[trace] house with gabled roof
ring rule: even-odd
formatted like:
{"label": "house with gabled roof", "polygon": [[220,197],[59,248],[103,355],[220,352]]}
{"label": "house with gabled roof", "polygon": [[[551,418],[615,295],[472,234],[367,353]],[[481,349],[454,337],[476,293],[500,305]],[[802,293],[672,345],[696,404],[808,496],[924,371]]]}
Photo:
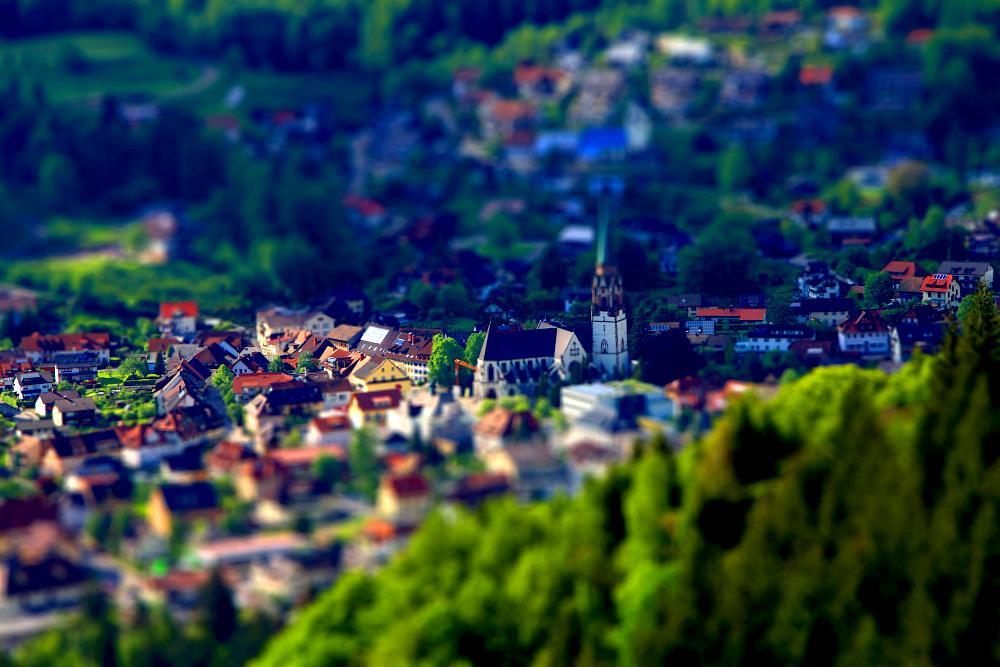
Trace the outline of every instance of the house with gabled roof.
{"label": "house with gabled roof", "polygon": [[432,497],[431,485],[419,471],[406,474],[387,473],[383,476],[379,486],[377,498],[377,509],[381,516],[400,526],[414,526],[419,523],[430,508]]}
{"label": "house with gabled roof", "polygon": [[398,408],[402,398],[402,393],[396,388],[354,393],[348,408],[348,415],[355,428],[362,428],[368,426],[381,427],[386,423],[389,413]]}
{"label": "house with gabled roof", "polygon": [[962,293],[958,280],[951,274],[936,273],[925,277],[921,285],[922,301],[939,308],[947,307],[959,301]]}
{"label": "house with gabled roof", "polygon": [[107,364],[110,358],[110,333],[93,333],[40,334],[36,332],[21,339],[18,347],[31,362],[36,363],[41,361],[52,362],[58,354],[68,352],[93,352],[97,354],[102,364]]}
{"label": "house with gabled roof", "polygon": [[922,278],[928,274],[916,262],[900,260],[892,260],[885,265],[881,271],[888,274],[897,285],[905,279],[917,277]]}
{"label": "house with gabled roof", "polygon": [[157,409],[157,414],[164,415],[181,408],[201,406],[207,406],[208,402],[205,394],[206,384],[211,375],[211,371],[201,363],[183,360],[174,374],[160,380],[154,388],[154,398]]}
{"label": "house with gabled roof", "polygon": [[195,333],[199,314],[198,304],[194,301],[182,301],[178,302],[161,302],[157,322],[161,332],[166,335],[178,335],[183,336]]}
{"label": "house with gabled roof", "polygon": [[948,260],[940,263],[935,273],[952,275],[959,285],[963,295],[971,294],[977,289],[980,282],[984,282],[989,289],[993,289],[994,271],[992,265],[987,262],[979,262],[957,261]]}
{"label": "house with gabled roof", "polygon": [[250,374],[239,374],[233,379],[232,390],[234,398],[239,402],[247,402],[257,395],[266,391],[273,385],[289,382],[294,379],[290,374],[262,372]]}
{"label": "house with gabled roof", "polygon": [[926,354],[932,354],[939,348],[946,332],[946,325],[940,315],[935,312],[938,317],[928,318],[920,317],[911,309],[900,321],[890,328],[890,342],[892,358],[895,363],[902,363],[910,358],[917,349]]}
{"label": "house with gabled roof", "polygon": [[46,474],[55,477],[62,477],[76,470],[87,458],[102,454],[118,456],[123,448],[115,429],[103,429],[71,435],[56,434],[49,440],[44,442],[40,468]]}
{"label": "house with gabled roof", "polygon": [[15,376],[12,388],[15,393],[21,401],[28,401],[36,398],[42,394],[51,391],[53,384],[53,379],[50,374],[45,371],[30,371],[19,373]]}
{"label": "house with gabled roof", "polygon": [[345,350],[352,350],[357,344],[365,330],[363,327],[347,324],[340,324],[332,329],[329,333],[327,337],[335,347]]}
{"label": "house with gabled roof", "polygon": [[520,97],[527,99],[540,99],[544,100],[557,99],[565,95],[572,87],[573,79],[571,73],[567,70],[557,67],[526,63],[517,66],[513,73],[513,78]]}
{"label": "house with gabled roof", "polygon": [[97,417],[97,407],[94,398],[77,396],[75,397],[62,397],[54,401],[51,410],[53,423],[58,427],[77,427],[94,422]]}
{"label": "house with gabled roof", "polygon": [[383,357],[377,356],[366,356],[361,359],[348,376],[348,379],[357,391],[365,392],[383,389],[394,388],[404,393],[408,392],[411,387],[411,383],[406,373],[393,362]]}
{"label": "house with gabled roof", "polygon": [[205,480],[187,484],[165,483],[154,489],[149,501],[147,519],[150,529],[156,534],[165,538],[170,536],[175,525],[179,522],[207,521],[211,524],[216,522],[222,514],[217,493],[213,485]]}
{"label": "house with gabled roof", "polygon": [[275,345],[275,341],[284,336],[291,336],[300,331],[307,331],[321,338],[325,338],[335,326],[335,321],[327,314],[318,310],[295,310],[278,306],[258,310],[256,317],[256,329],[258,346],[262,352],[271,356],[277,355],[280,351]]}
{"label": "house with gabled roof", "polygon": [[121,458],[126,465],[132,468],[143,468],[154,467],[166,456],[179,453],[185,445],[177,431],[158,428],[155,423],[145,423],[132,426],[120,426],[115,429],[122,446]]}
{"label": "house with gabled roof", "polygon": [[841,351],[846,354],[873,357],[884,357],[889,355],[889,327],[878,310],[863,310],[857,313],[853,314],[838,327],[838,343]]}
{"label": "house with gabled roof", "polygon": [[515,411],[502,406],[497,406],[491,410],[478,421],[473,428],[475,447],[477,452],[484,453],[494,449],[519,444],[545,442],[546,437],[541,425],[530,410]]}

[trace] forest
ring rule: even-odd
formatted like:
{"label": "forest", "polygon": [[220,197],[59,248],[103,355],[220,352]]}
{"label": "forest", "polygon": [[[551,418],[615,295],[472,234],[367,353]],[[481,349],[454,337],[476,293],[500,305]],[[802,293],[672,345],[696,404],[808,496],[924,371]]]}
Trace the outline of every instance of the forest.
{"label": "forest", "polygon": [[[445,3],[430,0],[312,0],[304,3],[281,0],[97,0],[82,3],[66,0],[0,0],[0,36],[17,37],[70,29],[121,28],[137,31],[160,51],[237,57],[250,66],[294,70],[319,70],[361,65],[376,69],[396,66],[414,58],[428,58],[474,44],[494,45],[519,26],[560,22],[575,14],[599,11],[601,23],[615,24],[615,16],[628,15],[632,21],[670,29],[713,17],[749,16],[758,18],[771,10],[796,9],[810,16],[842,3],[832,0],[467,0]],[[974,23],[995,27],[1000,19],[1000,6],[993,0],[864,0],[855,4],[882,14],[889,32],[900,39],[913,29],[935,26],[958,27]]]}

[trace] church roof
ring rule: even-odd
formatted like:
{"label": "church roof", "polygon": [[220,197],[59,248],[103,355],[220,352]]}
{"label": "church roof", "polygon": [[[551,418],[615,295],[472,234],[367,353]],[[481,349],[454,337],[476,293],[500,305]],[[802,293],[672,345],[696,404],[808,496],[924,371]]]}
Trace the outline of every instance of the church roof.
{"label": "church roof", "polygon": [[521,331],[489,331],[479,357],[484,361],[505,361],[519,359],[556,356],[558,333],[560,329],[553,327],[548,327]]}

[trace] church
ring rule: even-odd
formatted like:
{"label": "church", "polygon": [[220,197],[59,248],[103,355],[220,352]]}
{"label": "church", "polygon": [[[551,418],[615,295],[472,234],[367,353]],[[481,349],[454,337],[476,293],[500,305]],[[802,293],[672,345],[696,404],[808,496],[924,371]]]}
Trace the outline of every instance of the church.
{"label": "church", "polygon": [[608,260],[609,234],[607,220],[603,215],[598,224],[596,265],[592,285],[591,321],[592,325],[592,350],[591,359],[593,367],[605,378],[623,377],[629,374],[630,368],[628,348],[627,319],[624,304],[624,292],[622,279],[615,265]]}

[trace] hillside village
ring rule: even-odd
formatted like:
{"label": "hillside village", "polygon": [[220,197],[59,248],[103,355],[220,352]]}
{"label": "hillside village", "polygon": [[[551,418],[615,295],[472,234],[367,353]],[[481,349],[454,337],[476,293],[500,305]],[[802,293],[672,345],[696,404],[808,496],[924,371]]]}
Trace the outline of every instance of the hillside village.
{"label": "hillside village", "polygon": [[[4,566],[3,618],[45,618],[78,604],[89,582],[101,580],[124,608],[138,600],[162,602],[183,619],[214,567],[222,568],[240,604],[282,613],[313,590],[326,586],[345,568],[374,568],[402,545],[432,507],[450,504],[473,506],[505,493],[527,501],[575,493],[586,479],[629,457],[634,443],[654,433],[665,434],[671,446],[681,448],[744,391],[766,396],[777,388],[773,377],[762,383],[685,376],[662,386],[633,379],[622,278],[606,246],[592,278],[591,327],[580,331],[555,322],[486,321],[481,329],[458,341],[443,330],[380,324],[364,299],[304,309],[275,306],[259,309],[254,329],[210,327],[196,302],[161,303],[155,333],[139,348],[103,332],[30,334],[0,354],[7,447],[0,518],[9,556]],[[810,262],[799,277],[793,324],[771,324],[764,306],[703,306],[698,294],[682,296],[686,319],[648,325],[655,335],[673,332],[741,356],[789,353],[809,364],[876,363],[889,368],[917,352],[934,352],[962,298],[979,284],[992,287],[992,267],[985,263],[944,262],[931,274],[913,262],[892,261],[883,270],[897,315],[891,319],[852,295],[853,288],[820,263]],[[37,625],[14,623],[6,641]],[[21,290],[19,306],[34,305]]]}
{"label": "hillside village", "polygon": [[[628,29],[599,48],[584,49],[567,40],[498,73],[475,66],[452,67],[448,81],[409,106],[386,102],[339,146],[350,188],[334,203],[353,242],[364,245],[367,264],[385,269],[377,279],[324,280],[307,264],[294,271],[302,296],[215,310],[202,298],[131,303],[120,318],[130,334],[67,322],[65,287],[37,278],[0,287],[0,409],[0,552],[0,640],[10,646],[56,623],[96,583],[125,611],[144,602],[163,603],[179,621],[189,618],[212,571],[222,572],[240,607],[284,616],[350,569],[380,567],[436,507],[475,506],[505,494],[526,502],[579,492],[586,480],[629,458],[636,442],[660,433],[678,451],[705,431],[741,394],[772,395],[781,383],[817,366],[851,363],[893,371],[915,354],[934,354],[976,289],[992,289],[1000,248],[998,171],[966,169],[962,180],[933,160],[934,142],[912,119],[929,91],[918,60],[932,33],[915,30],[899,45],[905,57],[853,62],[885,40],[865,11],[845,5],[811,22],[794,11],[769,12],[758,21],[705,20],[694,35]],[[236,101],[228,111],[202,117],[203,131],[263,163],[303,152],[325,157],[338,126],[320,107],[242,109]],[[176,206],[143,209],[139,247],[113,249],[139,264],[167,270],[197,260],[198,225]],[[794,166],[782,149],[831,143],[861,119],[880,129],[870,143]],[[165,109],[154,99],[118,99],[107,107],[120,127],[137,132],[155,123]],[[79,308],[106,315],[123,285],[101,285]],[[804,56],[777,63],[777,50],[802,43]],[[446,182],[429,165],[459,173]],[[748,35],[762,47],[737,46]]]}

